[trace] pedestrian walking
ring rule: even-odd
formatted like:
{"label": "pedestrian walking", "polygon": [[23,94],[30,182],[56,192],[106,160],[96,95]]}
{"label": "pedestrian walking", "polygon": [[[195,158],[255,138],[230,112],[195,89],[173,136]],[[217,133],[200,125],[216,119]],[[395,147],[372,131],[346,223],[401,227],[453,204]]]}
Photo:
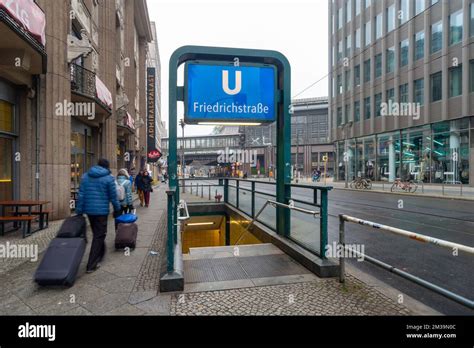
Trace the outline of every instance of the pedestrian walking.
{"label": "pedestrian walking", "polygon": [[100,159],[97,165],[93,166],[89,171],[82,176],[76,208],[76,213],[79,215],[87,214],[93,234],[89,258],[87,265],[87,273],[91,273],[98,269],[105,255],[105,240],[107,232],[107,224],[109,212],[109,204],[112,203],[114,210],[114,218],[121,216],[121,207],[117,197],[117,191],[114,177],[111,174],[109,161],[105,159]]}
{"label": "pedestrian walking", "polygon": [[148,171],[145,170],[141,179],[141,184],[142,190],[144,195],[145,207],[149,207],[150,197],[151,192],[153,192],[153,190],[152,183],[153,185],[153,180],[149,174]]}
{"label": "pedestrian walking", "polygon": [[143,171],[139,171],[135,179],[135,185],[139,198],[140,202],[140,206],[144,207],[144,194],[142,188],[142,183]]}
{"label": "pedestrian walking", "polygon": [[125,198],[121,201],[119,202],[121,206],[121,210],[122,214],[131,213],[134,209],[133,205],[132,190],[132,184],[131,184],[129,175],[126,169],[120,169],[117,176],[117,181],[119,185],[123,187],[125,192]]}

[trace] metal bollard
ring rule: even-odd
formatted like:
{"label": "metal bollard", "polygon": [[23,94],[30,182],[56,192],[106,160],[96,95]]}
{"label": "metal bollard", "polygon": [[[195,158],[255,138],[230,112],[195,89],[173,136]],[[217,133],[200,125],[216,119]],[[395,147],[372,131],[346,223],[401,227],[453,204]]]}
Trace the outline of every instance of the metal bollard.
{"label": "metal bollard", "polygon": [[211,186],[207,187],[209,188],[208,192],[209,190],[209,202],[211,199]]}
{"label": "metal bollard", "polygon": [[204,187],[205,186],[201,185],[201,198],[203,198],[203,191]]}

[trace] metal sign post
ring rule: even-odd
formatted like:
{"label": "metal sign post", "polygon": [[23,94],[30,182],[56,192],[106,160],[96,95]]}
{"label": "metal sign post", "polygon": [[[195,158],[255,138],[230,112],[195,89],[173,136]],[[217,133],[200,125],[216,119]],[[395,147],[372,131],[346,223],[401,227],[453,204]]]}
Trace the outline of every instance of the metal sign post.
{"label": "metal sign post", "polygon": [[[287,204],[291,193],[291,155],[290,151],[291,125],[290,113],[291,97],[291,69],[287,58],[277,51],[197,46],[183,46],[175,51],[170,59],[169,66],[169,154],[168,169],[170,179],[169,183],[170,189],[175,189],[176,197],[174,201],[179,203],[179,195],[177,171],[177,101],[184,102],[187,97],[184,86],[177,86],[177,71],[179,66],[185,63],[198,62],[220,62],[227,66],[231,66],[235,76],[233,87],[228,79],[224,84],[231,95],[239,90],[237,80],[239,69],[234,69],[236,61],[243,66],[254,66],[267,69],[271,69],[276,73],[274,77],[276,84],[275,96],[274,115],[270,115],[270,107],[266,110],[263,102],[256,100],[257,105],[250,105],[250,113],[253,113],[253,107],[257,107],[257,112],[262,111],[257,123],[266,122],[263,116],[267,110],[271,122],[271,116],[276,116],[277,126],[277,186],[276,190],[277,202]],[[289,235],[290,221],[290,215],[288,210],[278,206],[276,221],[278,235]],[[236,119],[234,114],[228,120],[242,125],[251,121],[251,116],[246,119]],[[200,109],[198,104],[198,112],[195,119],[203,120],[203,109],[214,111],[213,107],[204,106]],[[245,72],[242,72],[242,82],[245,78]],[[223,104],[215,108],[220,110],[221,106],[227,108]],[[268,72],[264,72],[267,77],[272,75]],[[232,76],[230,69],[227,76]],[[240,87],[245,88],[245,81]],[[267,82],[262,82],[264,86]]]}

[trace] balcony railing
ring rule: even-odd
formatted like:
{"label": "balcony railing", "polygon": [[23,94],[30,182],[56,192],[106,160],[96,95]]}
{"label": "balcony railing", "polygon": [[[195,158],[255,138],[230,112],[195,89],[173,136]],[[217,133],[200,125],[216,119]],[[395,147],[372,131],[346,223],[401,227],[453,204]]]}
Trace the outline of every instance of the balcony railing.
{"label": "balcony railing", "polygon": [[73,91],[92,98],[96,98],[96,77],[95,73],[79,65],[75,64],[71,64],[71,68],[70,72],[71,76],[71,90]]}

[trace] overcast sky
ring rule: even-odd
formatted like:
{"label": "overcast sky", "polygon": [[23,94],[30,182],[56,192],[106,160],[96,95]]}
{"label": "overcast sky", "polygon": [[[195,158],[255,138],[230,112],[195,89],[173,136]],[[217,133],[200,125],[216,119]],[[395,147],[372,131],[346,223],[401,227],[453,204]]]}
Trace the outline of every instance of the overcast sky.
{"label": "overcast sky", "polygon": [[[169,59],[174,50],[185,45],[196,45],[277,50],[284,54],[289,60],[292,68],[292,97],[308,86],[327,74],[328,10],[327,0],[209,0],[205,1],[195,0],[147,0],[151,22],[156,22],[162,69],[162,119],[168,123],[168,65]],[[325,79],[298,97],[303,98],[327,96],[328,92],[327,79]],[[208,126],[186,126],[185,135],[208,134],[213,128]],[[181,106],[178,113],[178,119],[183,116]]]}

